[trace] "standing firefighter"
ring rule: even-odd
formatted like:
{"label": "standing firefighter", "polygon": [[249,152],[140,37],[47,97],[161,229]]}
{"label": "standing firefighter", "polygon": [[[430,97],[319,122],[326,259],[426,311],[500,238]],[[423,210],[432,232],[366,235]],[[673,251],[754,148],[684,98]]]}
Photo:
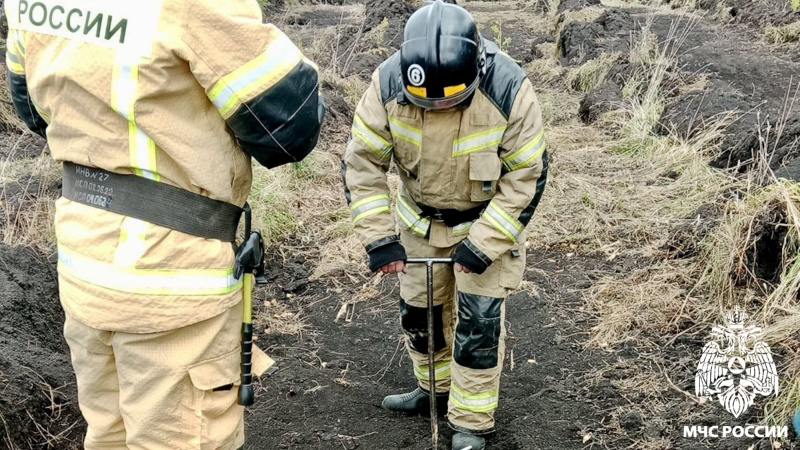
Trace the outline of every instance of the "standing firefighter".
{"label": "standing firefighter", "polygon": [[[420,8],[406,23],[403,47],[379,67],[357,108],[350,141],[343,162],[347,198],[352,214],[355,231],[368,252],[371,271],[400,274],[400,303],[401,323],[419,387],[410,393],[387,396],[381,404],[385,409],[415,414],[429,410],[425,270],[420,264],[406,269],[406,253],[416,257],[454,257],[455,267],[437,265],[434,315],[435,369],[438,411],[448,410],[448,419],[455,431],[453,449],[484,449],[484,436],[494,431],[504,350],[504,298],[520,283],[525,265],[525,230],[539,202],[546,182],[547,160],[541,113],[531,84],[517,64],[479,34],[473,18],[463,8],[438,1]],[[402,182],[394,211],[400,232],[398,237],[392,213],[386,174],[394,160]]]}
{"label": "standing firefighter", "polygon": [[88,424],[85,442],[86,449],[235,449],[243,446],[243,407],[236,405],[240,370],[240,327],[243,319],[242,280],[234,276],[234,238],[239,217],[251,186],[251,157],[269,168],[303,159],[316,144],[325,107],[318,94],[317,70],[276,27],[264,23],[256,0],[148,0],[107,2],[88,0],[41,1],[6,0],[6,11],[10,27],[6,55],[12,99],[20,116],[33,131],[47,138],[54,159],[64,162],[63,197],[57,201],[55,223],[58,244],[60,297],[66,313],[65,333],[77,379],[80,408]]}

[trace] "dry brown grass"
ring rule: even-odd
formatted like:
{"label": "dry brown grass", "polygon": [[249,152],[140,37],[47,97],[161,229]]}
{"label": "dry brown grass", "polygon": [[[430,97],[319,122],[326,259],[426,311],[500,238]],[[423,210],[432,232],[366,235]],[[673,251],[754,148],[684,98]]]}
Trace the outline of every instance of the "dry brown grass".
{"label": "dry brown grass", "polygon": [[310,326],[303,317],[303,311],[296,311],[289,307],[286,303],[272,299],[263,302],[263,307],[258,309],[257,313],[253,320],[258,327],[263,327],[264,331],[269,334],[292,335],[302,338],[303,334],[310,330]]}
{"label": "dry brown grass", "polygon": [[767,26],[764,31],[764,37],[765,41],[771,44],[780,44],[791,43],[800,41],[800,22],[796,22],[783,26]]}
{"label": "dry brown grass", "polygon": [[31,247],[44,254],[51,251],[55,242],[55,233],[53,223],[55,193],[50,189],[61,177],[60,165],[53,160],[48,151],[38,157],[4,161],[0,166],[0,203],[2,203],[3,215],[0,219],[0,233],[3,245],[18,245]]}

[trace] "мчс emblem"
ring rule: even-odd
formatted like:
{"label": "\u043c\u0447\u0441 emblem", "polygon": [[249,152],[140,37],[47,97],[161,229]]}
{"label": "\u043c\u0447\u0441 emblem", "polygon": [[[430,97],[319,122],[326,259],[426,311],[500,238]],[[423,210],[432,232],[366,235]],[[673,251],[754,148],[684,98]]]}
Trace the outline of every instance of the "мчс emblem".
{"label": "\u043c\u0447\u0441 emblem", "polygon": [[716,396],[722,406],[737,418],[753,404],[756,395],[768,396],[773,393],[778,396],[778,381],[777,372],[768,344],[759,340],[763,335],[761,328],[754,326],[744,327],[748,315],[737,307],[726,315],[727,327],[714,326],[712,330],[713,341],[709,342],[704,346],[695,376],[695,395],[707,397],[713,401]]}

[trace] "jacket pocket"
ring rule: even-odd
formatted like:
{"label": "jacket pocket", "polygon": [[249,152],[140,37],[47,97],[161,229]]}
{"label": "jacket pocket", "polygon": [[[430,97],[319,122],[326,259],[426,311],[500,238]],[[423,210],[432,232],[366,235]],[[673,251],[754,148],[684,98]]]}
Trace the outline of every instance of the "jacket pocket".
{"label": "jacket pocket", "polygon": [[493,152],[481,152],[469,154],[469,161],[470,197],[470,201],[481,202],[491,199],[495,194],[497,190],[497,183],[501,174],[502,163],[498,155]]}
{"label": "jacket pocket", "polygon": [[402,168],[410,178],[414,179],[418,178],[419,164],[421,156],[422,134],[422,130],[407,120],[401,120],[395,117],[390,117],[389,122],[390,129],[394,146],[394,152],[395,160]]}

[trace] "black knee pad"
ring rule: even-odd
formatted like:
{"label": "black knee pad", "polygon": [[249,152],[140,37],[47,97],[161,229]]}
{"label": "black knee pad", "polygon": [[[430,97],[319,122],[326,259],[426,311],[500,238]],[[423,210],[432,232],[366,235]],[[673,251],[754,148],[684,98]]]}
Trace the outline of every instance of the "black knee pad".
{"label": "black knee pad", "polygon": [[501,330],[501,309],[504,299],[462,293],[458,291],[458,324],[456,330],[454,350],[454,359],[461,366],[472,369],[489,369],[497,366],[499,345]]}
{"label": "black knee pad", "polygon": [[[401,298],[399,303],[401,314],[401,325],[407,337],[412,348],[418,352],[423,353],[428,353],[427,312],[427,308],[421,308],[412,306],[407,303]],[[434,331],[434,350],[438,351],[445,348],[446,344],[443,329],[443,305],[438,305],[433,307]]]}

